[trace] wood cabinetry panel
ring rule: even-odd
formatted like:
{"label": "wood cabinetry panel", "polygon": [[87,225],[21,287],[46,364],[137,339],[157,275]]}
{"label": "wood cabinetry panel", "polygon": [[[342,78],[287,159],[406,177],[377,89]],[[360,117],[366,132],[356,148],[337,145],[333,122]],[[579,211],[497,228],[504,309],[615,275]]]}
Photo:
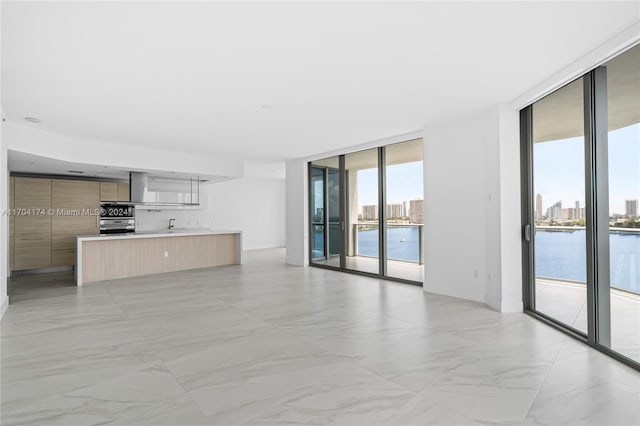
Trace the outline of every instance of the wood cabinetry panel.
{"label": "wood cabinetry panel", "polygon": [[120,201],[130,201],[130,188],[129,183],[118,183],[117,186],[117,200]]}
{"label": "wood cabinetry panel", "polygon": [[14,217],[12,222],[13,230],[13,254],[12,269],[17,270],[51,267],[51,217],[48,211],[51,207],[51,179],[22,177],[13,177],[13,194],[12,198],[15,210],[20,210],[19,214]]}
{"label": "wood cabinetry panel", "polygon": [[[75,234],[98,234],[98,218],[94,213],[99,208],[100,194],[100,183],[95,181],[72,180],[24,177],[12,177],[10,202],[16,210],[30,210],[39,209],[40,211],[13,216],[10,221],[10,261],[11,270],[35,269],[56,266],[69,266],[75,264]],[[115,193],[117,194],[117,184],[114,184]]]}
{"label": "wood cabinetry panel", "polygon": [[39,237],[51,237],[51,216],[44,214],[46,215],[28,216],[21,216],[19,215],[14,218],[14,236],[17,240],[34,236]]}
{"label": "wood cabinetry panel", "polygon": [[[74,236],[67,235],[57,236],[52,236],[52,241],[51,246],[53,251],[60,250],[64,250],[75,249],[76,239]],[[73,263],[75,263],[75,259],[74,261]]]}
{"label": "wood cabinetry panel", "polygon": [[118,195],[118,183],[110,182],[100,182],[100,201],[115,201],[119,200]]}
{"label": "wood cabinetry panel", "polygon": [[51,179],[22,177],[14,177],[14,190],[15,188],[14,203],[16,209],[47,209],[51,207]]}
{"label": "wood cabinetry panel", "polygon": [[51,267],[51,252],[50,237],[45,238],[41,237],[23,237],[18,240],[17,236],[14,243],[15,247],[15,257],[14,266],[15,270],[33,269]]}
{"label": "wood cabinetry panel", "polygon": [[[75,236],[79,234],[97,234],[99,229],[98,216],[94,214],[99,207],[103,183],[92,181],[52,179],[52,207],[56,210],[56,214],[52,217],[51,230],[52,237],[51,244],[51,256],[52,266],[69,266],[75,264]],[[117,194],[117,186],[113,184],[115,189]]]}
{"label": "wood cabinetry panel", "polygon": [[[11,210],[15,209],[15,178],[10,176],[9,189],[9,209]],[[11,211],[12,214],[9,217],[9,233],[12,237],[14,233],[14,227],[15,217]]]}
{"label": "wood cabinetry panel", "polygon": [[92,209],[98,208],[100,200],[100,183],[92,181],[52,179],[52,207],[55,209],[81,209],[85,208]]}
{"label": "wood cabinetry panel", "polygon": [[70,249],[52,250],[51,253],[51,262],[53,267],[60,266],[65,266],[74,265],[76,262],[76,251],[74,247]]}
{"label": "wood cabinetry panel", "polygon": [[99,229],[98,223],[99,217],[94,215],[82,215],[78,216],[54,216],[52,219],[52,235],[76,237],[76,235],[83,234],[97,234]]}
{"label": "wood cabinetry panel", "polygon": [[[239,263],[238,253],[239,245],[239,234],[219,234],[221,235],[180,236],[149,238],[138,238],[90,241],[82,242],[82,282],[90,282],[182,270],[218,266]],[[167,251],[168,257],[164,256]]]}

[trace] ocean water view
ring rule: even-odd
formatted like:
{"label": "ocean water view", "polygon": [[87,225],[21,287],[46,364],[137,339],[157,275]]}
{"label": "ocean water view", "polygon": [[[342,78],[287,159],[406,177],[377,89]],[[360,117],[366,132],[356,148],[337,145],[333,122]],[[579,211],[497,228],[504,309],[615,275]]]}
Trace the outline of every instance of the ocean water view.
{"label": "ocean water view", "polygon": [[[586,230],[559,231],[537,230],[535,237],[536,252],[535,259],[536,276],[546,278],[586,282]],[[634,232],[610,233],[610,258],[611,286],[640,294],[640,233]],[[389,259],[413,262],[419,262],[419,228],[416,226],[388,228],[388,238],[387,254]],[[363,256],[378,257],[378,229],[371,229],[358,231],[358,254]],[[321,245],[322,233],[316,235],[317,244]]]}
{"label": "ocean water view", "polygon": [[[557,231],[537,230],[535,236],[535,266],[536,276],[540,277],[578,281],[586,281],[586,230],[564,231]],[[640,233],[633,232],[625,233],[610,233],[610,286],[640,294]]]}
{"label": "ocean water view", "polygon": [[[564,231],[560,232],[537,230],[535,238],[536,250],[535,262],[536,276],[557,279],[561,279],[586,282],[586,230]],[[611,286],[633,292],[640,293],[640,233],[610,233],[610,256]],[[401,260],[414,262],[418,262],[418,227],[388,228],[388,245],[387,250],[389,259]],[[378,256],[378,234],[377,230],[363,230],[358,233],[358,253],[367,256]]]}
{"label": "ocean water view", "polygon": [[[416,225],[409,227],[396,227],[387,229],[387,256],[389,259],[413,262],[418,262],[419,258],[419,252],[418,248],[419,240],[419,229]],[[366,256],[378,257],[378,229],[372,230],[360,230],[358,233],[358,254]]]}

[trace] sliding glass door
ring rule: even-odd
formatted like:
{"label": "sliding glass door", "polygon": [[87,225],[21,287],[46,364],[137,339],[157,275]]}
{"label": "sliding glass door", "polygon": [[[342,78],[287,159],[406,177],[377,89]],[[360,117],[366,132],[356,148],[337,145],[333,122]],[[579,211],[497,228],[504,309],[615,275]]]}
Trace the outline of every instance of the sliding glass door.
{"label": "sliding glass door", "polygon": [[310,170],[310,242],[311,240],[310,254],[312,262],[322,260],[326,258],[325,227],[325,170],[323,167],[318,167],[311,165]]}
{"label": "sliding glass door", "polygon": [[609,348],[640,363],[640,213],[638,209],[640,201],[640,45],[636,47],[605,64],[606,70],[608,138],[608,203],[610,219],[609,224],[609,265],[610,341],[606,343]]}
{"label": "sliding glass door", "polygon": [[339,161],[338,156],[310,163],[309,170],[310,246],[310,262],[339,267],[340,263],[341,228],[340,223],[340,184]]}
{"label": "sliding glass door", "polygon": [[523,164],[523,249],[525,292],[525,309],[581,337],[591,345],[636,368],[640,367],[640,220],[638,212],[640,196],[640,46],[636,46],[521,111],[521,129]]}
{"label": "sliding glass door", "polygon": [[421,285],[424,273],[422,251],[423,203],[422,140],[418,139],[392,145],[364,150],[335,157],[317,160],[309,163],[309,183],[310,263],[314,265],[388,278]]}
{"label": "sliding glass door", "polygon": [[346,268],[350,270],[378,274],[380,270],[380,218],[379,199],[380,195],[379,186],[379,148],[374,148],[345,155],[345,169],[347,184],[346,204],[347,210],[347,237]]}
{"label": "sliding glass door", "polygon": [[534,260],[535,276],[534,282],[536,310],[565,324],[587,335],[586,238],[584,208],[585,188],[584,155],[585,151],[584,120],[583,80],[579,79],[536,102],[532,107],[533,167],[533,191],[535,195],[534,232],[535,256]]}
{"label": "sliding glass door", "polygon": [[417,281],[421,281],[424,274],[423,244],[423,227],[424,223],[423,214],[423,144],[422,139],[414,140],[387,146],[385,150],[385,170],[386,206],[385,210],[386,230],[386,266],[385,271],[388,276]]}

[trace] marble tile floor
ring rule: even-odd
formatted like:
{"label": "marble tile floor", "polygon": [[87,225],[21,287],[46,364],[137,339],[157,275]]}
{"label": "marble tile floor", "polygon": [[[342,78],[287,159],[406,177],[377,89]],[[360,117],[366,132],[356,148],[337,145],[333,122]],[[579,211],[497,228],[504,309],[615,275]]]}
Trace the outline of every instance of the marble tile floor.
{"label": "marble tile floor", "polygon": [[74,286],[70,273],[22,276],[12,281],[12,301],[1,323],[1,425],[496,425],[640,425],[640,374],[524,314],[500,314],[480,304],[422,292],[418,287],[321,269],[285,266],[283,250],[247,251],[243,265],[182,272]]}

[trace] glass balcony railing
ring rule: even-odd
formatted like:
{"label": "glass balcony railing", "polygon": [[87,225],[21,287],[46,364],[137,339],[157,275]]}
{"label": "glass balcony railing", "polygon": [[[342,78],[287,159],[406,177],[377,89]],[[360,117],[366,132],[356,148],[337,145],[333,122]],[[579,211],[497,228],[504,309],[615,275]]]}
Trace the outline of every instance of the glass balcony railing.
{"label": "glass balcony railing", "polygon": [[[392,260],[413,263],[420,265],[424,264],[423,247],[423,224],[399,223],[389,223],[386,225],[387,233],[386,237],[387,245],[387,259]],[[376,222],[360,222],[352,225],[352,238],[354,246],[354,256],[378,257],[379,233],[379,224]]]}

